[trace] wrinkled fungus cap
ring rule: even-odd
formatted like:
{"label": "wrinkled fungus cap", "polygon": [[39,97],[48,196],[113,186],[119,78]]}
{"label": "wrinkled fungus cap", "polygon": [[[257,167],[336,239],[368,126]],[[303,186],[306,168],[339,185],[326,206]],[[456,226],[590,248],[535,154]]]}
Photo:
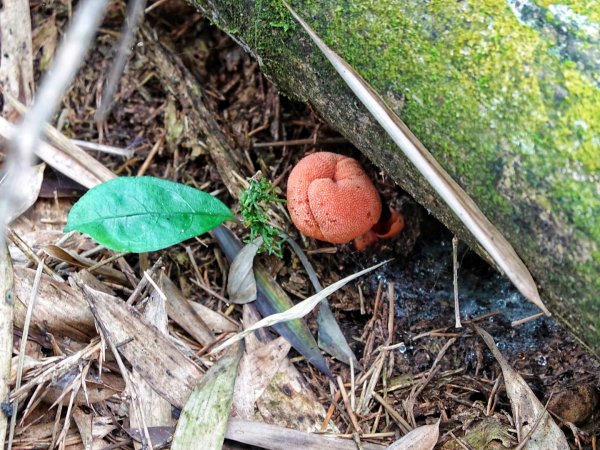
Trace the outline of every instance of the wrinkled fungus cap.
{"label": "wrinkled fungus cap", "polygon": [[304,235],[328,242],[337,244],[346,243],[368,232],[379,220],[382,208],[379,194],[371,181],[358,162],[350,157],[328,152],[317,152],[303,158],[293,169],[289,176],[287,191],[288,207],[293,223]]}

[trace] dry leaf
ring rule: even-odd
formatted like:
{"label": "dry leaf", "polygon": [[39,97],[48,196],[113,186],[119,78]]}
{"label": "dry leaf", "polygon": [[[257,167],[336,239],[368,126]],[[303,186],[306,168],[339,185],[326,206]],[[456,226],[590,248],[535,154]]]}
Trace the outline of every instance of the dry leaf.
{"label": "dry leaf", "polygon": [[471,198],[450,176],[402,121],[385,103],[369,84],[345,61],[329,48],[297,13],[283,0],[283,3],[305,30],[358,98],[406,156],[467,228],[490,256],[494,262],[507,276],[524,296],[548,315],[551,315],[540,298],[536,285],[529,271],[510,244],[499,231],[487,218]]}
{"label": "dry leaf", "polygon": [[8,0],[3,2],[2,10],[0,12],[0,41],[2,45],[2,60],[0,66],[0,82],[4,96],[3,112],[8,113],[12,111],[6,100],[7,94],[15,97],[24,99],[28,104],[31,100],[34,82],[31,17],[29,2],[24,0]]}
{"label": "dry leaf", "polygon": [[81,436],[83,447],[86,450],[91,450],[93,443],[92,429],[92,425],[93,413],[87,414],[80,408],[76,407],[73,411],[73,417],[78,429]]}
{"label": "dry leaf", "polygon": [[91,289],[86,286],[79,285],[97,320],[101,321],[113,340],[118,346],[119,351],[131,364],[134,369],[165,399],[175,406],[182,407],[202,374],[196,364],[189,359],[165,336],[154,326],[149,324],[140,317],[136,310],[127,305],[120,299]]}
{"label": "dry leaf", "polygon": [[[103,181],[84,165],[75,159],[52,146],[44,142],[39,142],[35,152],[37,156],[49,165],[78,183],[90,189]],[[6,139],[10,139],[14,132],[15,127],[5,119],[0,116],[0,136]],[[97,160],[96,164],[100,164]]]}
{"label": "dry leaf", "polygon": [[42,73],[46,71],[53,59],[57,44],[58,30],[57,31],[55,16],[49,17],[36,27],[33,34],[33,54],[37,54],[40,50],[42,54],[39,61],[39,69]]}
{"label": "dry leaf", "polygon": [[202,314],[198,314],[190,304],[183,294],[166,275],[161,273],[159,281],[159,285],[167,300],[166,304],[168,316],[191,335],[196,341],[205,346],[213,341],[215,337],[209,326],[205,322]]}
{"label": "dry leaf", "polygon": [[[44,247],[43,251],[50,256],[59,260],[67,263],[75,267],[86,269],[95,265],[97,261],[81,256],[74,252],[52,244]],[[114,281],[124,285],[129,285],[129,281],[122,271],[117,270],[106,266],[101,266],[94,270],[93,272],[107,277]]]}
{"label": "dry leaf", "polygon": [[[144,417],[144,423],[140,422],[138,414],[131,414],[130,419],[130,425],[132,428],[141,429],[145,426],[149,428],[156,427],[170,426],[174,423],[171,413],[172,408],[169,402],[162,398],[143,378],[136,370],[133,370],[130,378],[136,389],[138,398],[138,404]],[[149,323],[153,325],[168,338],[168,320],[165,303],[162,296],[158,292],[153,291],[145,305],[143,313],[143,318]],[[130,402],[131,411],[135,407],[133,398]],[[134,443],[134,448],[142,448],[138,443]]]}
{"label": "dry leaf", "polygon": [[483,339],[502,369],[507,393],[511,403],[515,423],[518,428],[517,433],[522,441],[535,425],[535,429],[524,448],[530,450],[545,450],[549,449],[568,450],[569,446],[564,434],[554,421],[551,416],[523,379],[508,363],[496,346],[492,337],[480,327],[473,325],[475,329]]}
{"label": "dry leaf", "polygon": [[238,364],[243,352],[243,344],[234,347],[207,372],[191,394],[182,411],[175,432],[171,449],[176,450],[185,450],[197,448],[200,442],[203,450],[220,450],[222,447],[232,402]]}
{"label": "dry leaf", "polygon": [[434,424],[421,426],[411,431],[400,439],[396,441],[387,448],[387,450],[433,450],[439,438],[439,420]]}
{"label": "dry leaf", "polygon": [[254,259],[262,243],[262,238],[260,237],[253,242],[246,244],[235,257],[230,266],[228,277],[227,290],[230,302],[236,304],[243,304],[251,302],[255,300],[257,296],[256,280],[254,274]]}

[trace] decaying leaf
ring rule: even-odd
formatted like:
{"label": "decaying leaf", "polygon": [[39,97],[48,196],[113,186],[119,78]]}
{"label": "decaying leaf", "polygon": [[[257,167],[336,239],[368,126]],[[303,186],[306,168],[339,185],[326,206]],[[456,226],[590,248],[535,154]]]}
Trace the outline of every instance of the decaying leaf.
{"label": "decaying leaf", "polygon": [[243,345],[240,344],[230,349],[229,353],[221,358],[205,375],[195,388],[186,403],[181,413],[173,439],[172,450],[185,450],[197,447],[200,442],[204,450],[220,450],[224,441],[227,424],[231,407],[238,364],[243,352]]}
{"label": "decaying leaf", "polygon": [[230,266],[227,287],[230,303],[243,304],[251,302],[255,300],[257,296],[256,280],[254,274],[254,259],[262,243],[262,238],[260,237],[253,242],[246,244],[233,260]]}
{"label": "decaying leaf", "polygon": [[471,448],[485,450],[501,450],[514,448],[514,443],[513,436],[508,431],[511,427],[505,417],[498,415],[490,417],[485,417],[481,420],[474,423],[467,428],[461,442],[454,440],[447,441],[442,448],[442,450],[461,450],[465,448],[463,442]]}
{"label": "decaying leaf", "polygon": [[501,367],[505,382],[506,390],[511,403],[514,421],[517,428],[517,434],[521,442],[531,432],[528,441],[524,448],[530,450],[545,450],[549,449],[564,450],[570,449],[563,431],[556,424],[549,413],[519,374],[511,367],[498,349],[492,337],[483,329],[475,325],[475,329],[484,341]]}
{"label": "decaying leaf", "polygon": [[529,271],[511,245],[495,226],[491,223],[471,198],[450,176],[405,124],[385,103],[370,85],[344,60],[327,46],[304,20],[283,0],[283,3],[308,34],[353,92],[416,168],[462,222],[489,255],[497,266],[501,269],[523,295],[545,313],[551,315],[540,298],[536,285]]}
{"label": "decaying leaf", "polygon": [[433,450],[439,438],[439,420],[434,424],[421,426],[411,431],[400,439],[396,441],[387,448],[387,450]]}
{"label": "decaying leaf", "polygon": [[33,49],[32,50],[33,54],[36,54],[41,51],[41,56],[39,62],[39,69],[42,73],[48,68],[52,61],[56,49],[58,33],[55,14],[45,20],[34,30],[32,38]]}

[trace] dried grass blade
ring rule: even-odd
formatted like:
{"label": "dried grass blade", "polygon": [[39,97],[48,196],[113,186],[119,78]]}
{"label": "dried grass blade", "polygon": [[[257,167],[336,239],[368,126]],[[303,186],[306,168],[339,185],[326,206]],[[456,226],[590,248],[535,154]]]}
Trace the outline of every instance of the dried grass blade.
{"label": "dried grass blade", "polygon": [[276,324],[302,318],[314,309],[322,300],[336,291],[351,281],[387,263],[389,260],[375,265],[344,278],[327,287],[318,293],[306,299],[283,312],[271,315],[264,318],[252,326],[235,335],[215,348],[211,353],[215,354],[222,350],[239,341],[249,334],[264,327],[272,326]]}
{"label": "dried grass blade", "polygon": [[[17,370],[15,389],[19,389],[21,386],[25,356],[25,354],[33,310],[38,293],[44,265],[45,258],[42,258],[37,268],[32,288],[22,333]],[[18,398],[14,400],[13,407],[13,413],[11,419],[8,443],[8,449],[10,450],[12,446],[16,424],[19,399]]]}
{"label": "dried grass blade", "polygon": [[328,47],[311,28],[284,0],[284,4],[309,35],[354,93],[406,156],[473,235],[483,248],[488,253],[499,269],[505,273],[515,286],[525,297],[548,315],[551,315],[540,298],[536,285],[529,271],[511,245],[500,232],[487,218],[471,198],[449,175],[401,120],[384,102],[368,83],[346,62]]}
{"label": "dried grass blade", "polygon": [[[318,332],[318,344],[320,348],[345,364],[357,366],[358,362],[339,326],[339,325],[332,312],[327,299],[323,299],[317,319],[319,327]],[[316,293],[320,292],[322,288],[317,275],[309,260],[300,247],[294,240],[287,236],[286,239],[298,257],[308,275]]]}

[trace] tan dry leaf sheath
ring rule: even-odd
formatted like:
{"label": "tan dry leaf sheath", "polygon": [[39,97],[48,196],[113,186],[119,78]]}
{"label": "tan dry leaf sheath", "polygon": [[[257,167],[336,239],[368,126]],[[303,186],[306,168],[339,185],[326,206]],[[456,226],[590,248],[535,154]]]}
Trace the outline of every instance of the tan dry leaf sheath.
{"label": "tan dry leaf sheath", "polygon": [[373,184],[358,162],[350,157],[328,152],[316,152],[302,159],[294,168],[289,176],[287,189],[288,207],[292,220],[298,229],[307,236],[331,243],[346,243],[369,231],[379,220],[382,207],[379,195]]}

